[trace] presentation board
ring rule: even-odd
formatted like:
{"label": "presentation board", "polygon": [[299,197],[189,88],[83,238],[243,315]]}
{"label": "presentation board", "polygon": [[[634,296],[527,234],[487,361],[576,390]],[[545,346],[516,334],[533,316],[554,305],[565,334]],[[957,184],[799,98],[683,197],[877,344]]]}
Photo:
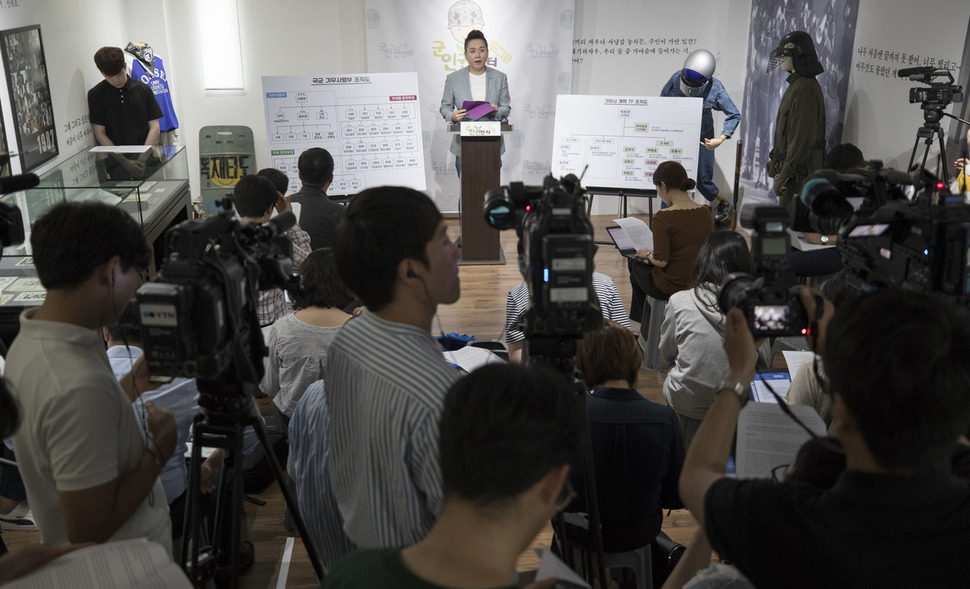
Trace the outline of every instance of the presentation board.
{"label": "presentation board", "polygon": [[553,173],[557,178],[570,173],[580,176],[589,165],[582,179],[583,186],[633,190],[651,190],[655,188],[652,181],[654,169],[663,161],[674,160],[682,164],[691,178],[696,176],[699,149],[702,99],[696,98],[559,95],[557,103],[552,160]]}
{"label": "presentation board", "polygon": [[421,135],[417,74],[402,73],[342,74],[315,76],[263,76],[262,84],[271,165],[289,175],[291,192],[299,189],[298,158],[304,150],[314,147],[326,148],[335,160],[334,181],[327,193],[332,196],[353,194],[369,187],[391,184],[425,190],[426,184]]}

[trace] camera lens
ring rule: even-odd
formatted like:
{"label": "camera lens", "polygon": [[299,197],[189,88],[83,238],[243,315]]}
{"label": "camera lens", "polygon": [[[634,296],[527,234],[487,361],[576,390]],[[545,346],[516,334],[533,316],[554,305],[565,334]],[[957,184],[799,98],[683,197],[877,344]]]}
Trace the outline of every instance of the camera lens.
{"label": "camera lens", "polygon": [[726,313],[732,308],[740,305],[745,298],[750,285],[754,282],[754,277],[745,273],[731,273],[724,280],[718,292],[717,299],[719,307],[722,312]]}
{"label": "camera lens", "polygon": [[491,227],[498,230],[504,230],[513,227],[516,218],[515,209],[509,199],[506,191],[501,187],[490,190],[486,193],[483,208],[483,212],[486,223]]}

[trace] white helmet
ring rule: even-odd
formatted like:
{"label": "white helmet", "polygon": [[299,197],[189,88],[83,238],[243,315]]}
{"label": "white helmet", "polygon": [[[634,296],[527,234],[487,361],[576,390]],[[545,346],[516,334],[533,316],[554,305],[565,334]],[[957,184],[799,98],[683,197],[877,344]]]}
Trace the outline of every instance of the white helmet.
{"label": "white helmet", "polygon": [[680,90],[686,96],[699,96],[703,91],[712,77],[716,66],[716,62],[713,54],[706,50],[701,49],[692,53],[686,58],[680,77]]}

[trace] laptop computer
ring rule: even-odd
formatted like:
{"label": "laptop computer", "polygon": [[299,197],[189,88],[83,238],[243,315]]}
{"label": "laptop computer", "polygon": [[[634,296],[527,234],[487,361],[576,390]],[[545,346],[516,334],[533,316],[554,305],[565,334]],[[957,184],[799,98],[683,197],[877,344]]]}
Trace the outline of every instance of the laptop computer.
{"label": "laptop computer", "polygon": [[650,264],[649,260],[642,258],[637,258],[635,254],[637,250],[631,238],[627,234],[622,227],[614,226],[605,228],[618,251],[625,257],[640,263],[645,263]]}

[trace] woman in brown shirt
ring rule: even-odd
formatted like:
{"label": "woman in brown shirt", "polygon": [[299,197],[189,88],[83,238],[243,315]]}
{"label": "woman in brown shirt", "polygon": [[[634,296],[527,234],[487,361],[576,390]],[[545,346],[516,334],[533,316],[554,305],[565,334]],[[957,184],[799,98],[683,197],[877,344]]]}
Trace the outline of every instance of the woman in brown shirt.
{"label": "woman in brown shirt", "polygon": [[650,308],[647,296],[662,300],[668,300],[671,294],[689,287],[693,270],[700,248],[706,237],[714,231],[714,223],[709,207],[693,202],[687,191],[694,189],[696,185],[695,181],[689,178],[683,166],[676,161],[666,161],[659,165],[652,177],[659,196],[667,206],[654,215],[652,226],[654,241],[654,249],[636,251],[636,257],[649,261],[649,265],[629,260],[630,279],[633,291],[630,318],[641,323],[641,333],[645,334],[650,316]]}

